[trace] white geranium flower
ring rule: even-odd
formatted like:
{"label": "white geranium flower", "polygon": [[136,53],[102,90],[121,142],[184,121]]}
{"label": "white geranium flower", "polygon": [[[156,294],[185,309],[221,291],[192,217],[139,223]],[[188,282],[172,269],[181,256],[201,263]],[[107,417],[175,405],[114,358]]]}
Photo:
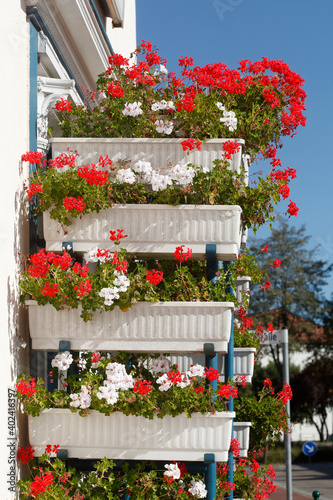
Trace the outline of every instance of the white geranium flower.
{"label": "white geranium flower", "polygon": [[67,371],[73,361],[73,358],[69,351],[65,351],[61,353],[58,353],[52,361],[51,363],[52,367],[55,367],[59,369],[57,370],[63,371]]}
{"label": "white geranium flower", "polygon": [[192,378],[193,377],[203,377],[205,372],[205,367],[201,365],[197,364],[195,365],[191,365],[191,366],[187,373],[188,377]]}
{"label": "white geranium flower", "polygon": [[141,115],[143,112],[142,108],[141,110],[142,103],[140,102],[136,102],[130,103],[126,102],[125,106],[122,112],[125,115],[135,117]]}
{"label": "white geranium flower", "polygon": [[136,182],[136,178],[134,172],[129,168],[125,169],[119,169],[116,175],[116,178],[119,182],[124,183],[133,184]]}
{"label": "white geranium flower", "polygon": [[106,399],[107,404],[114,404],[118,401],[119,397],[119,394],[114,384],[107,380],[104,381],[104,386],[99,387],[99,392],[96,394],[99,399]]}
{"label": "white geranium flower", "polygon": [[81,385],[81,391],[79,394],[73,393],[75,394],[70,394],[70,398],[72,399],[70,406],[71,406],[83,409],[89,408],[91,403],[91,397],[89,393],[88,389],[85,385]]}
{"label": "white geranium flower", "polygon": [[190,487],[188,491],[194,496],[195,496],[198,498],[206,498],[207,494],[207,491],[204,483],[200,480],[198,481],[192,480],[191,483],[192,486]]}
{"label": "white geranium flower", "polygon": [[150,370],[154,373],[166,373],[170,370],[171,366],[171,362],[165,356],[161,355],[157,358],[154,358],[150,360],[149,365],[149,370]]}
{"label": "white geranium flower", "polygon": [[171,463],[173,464],[165,464],[165,468],[168,470],[164,472],[164,475],[170,477],[174,480],[176,480],[180,479],[181,475],[181,472],[177,464]]}

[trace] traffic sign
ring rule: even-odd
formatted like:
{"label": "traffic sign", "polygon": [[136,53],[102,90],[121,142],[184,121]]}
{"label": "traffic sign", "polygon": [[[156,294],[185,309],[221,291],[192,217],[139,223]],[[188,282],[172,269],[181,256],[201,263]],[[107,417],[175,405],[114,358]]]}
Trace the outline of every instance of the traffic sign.
{"label": "traffic sign", "polygon": [[307,442],[303,444],[302,449],[303,453],[307,456],[312,456],[316,453],[317,449],[315,443],[311,442]]}

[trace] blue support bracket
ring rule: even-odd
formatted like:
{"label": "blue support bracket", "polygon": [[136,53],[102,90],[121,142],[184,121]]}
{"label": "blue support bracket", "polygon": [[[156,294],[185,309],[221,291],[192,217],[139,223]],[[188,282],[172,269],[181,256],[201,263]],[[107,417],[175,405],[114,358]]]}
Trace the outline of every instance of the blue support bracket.
{"label": "blue support bracket", "polygon": [[215,347],[213,343],[204,343],[203,349],[205,356],[210,356],[208,357],[215,356]]}
{"label": "blue support bracket", "polygon": [[68,450],[66,449],[59,449],[57,453],[57,458],[58,458],[63,461],[68,459]]}
{"label": "blue support bracket", "polygon": [[218,267],[218,263],[216,253],[216,245],[214,244],[206,244],[206,258],[207,278],[208,280],[214,282],[215,278],[217,277]]}
{"label": "blue support bracket", "polygon": [[205,482],[207,490],[207,500],[216,500],[216,473],[217,465],[215,459],[215,455],[212,453],[206,453],[204,456],[204,462],[207,466],[205,474]]}
{"label": "blue support bracket", "polygon": [[[232,381],[234,377],[234,315],[232,312],[231,324],[230,339],[228,345],[228,351],[225,356],[225,382],[227,383],[229,377]],[[233,483],[233,475],[234,463],[233,454],[230,452],[228,460],[228,467],[227,480],[231,483]],[[228,284],[226,288],[226,293],[232,293],[233,291],[230,274],[228,272],[229,266],[232,262],[224,262],[223,265],[224,270],[227,272],[227,278]],[[233,411],[234,407],[233,400],[231,397],[227,405],[229,411]],[[226,496],[226,500],[233,500],[233,491],[229,491],[231,492]],[[233,436],[233,427],[231,436]]]}
{"label": "blue support bracket", "polygon": [[63,340],[59,341],[59,351],[62,352],[66,351],[70,351],[70,341],[66,341]]}

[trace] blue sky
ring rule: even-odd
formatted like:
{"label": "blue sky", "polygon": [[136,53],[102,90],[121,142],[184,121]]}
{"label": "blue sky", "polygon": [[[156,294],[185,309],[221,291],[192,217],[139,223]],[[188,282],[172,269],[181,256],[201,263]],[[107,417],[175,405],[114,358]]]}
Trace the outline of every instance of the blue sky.
{"label": "blue sky", "polygon": [[[285,137],[284,146],[278,153],[283,166],[297,168],[297,178],[290,183],[291,199],[300,209],[297,217],[291,217],[290,222],[297,227],[306,224],[306,234],[311,235],[310,248],[318,247],[317,258],[333,263],[333,175],[333,157],[331,150],[333,127],[333,0],[137,0],[137,40],[148,40],[160,49],[160,55],[168,60],[167,69],[176,71],[179,57],[184,56],[193,57],[195,66],[222,61],[232,68],[237,68],[239,59],[259,60],[263,57],[282,60],[288,64],[291,70],[300,74],[305,80],[307,126],[299,128],[296,136],[292,138]],[[328,297],[333,291],[333,275],[325,291]],[[256,235],[264,239],[270,230],[261,228]],[[288,204],[280,204],[279,211],[285,211]]]}

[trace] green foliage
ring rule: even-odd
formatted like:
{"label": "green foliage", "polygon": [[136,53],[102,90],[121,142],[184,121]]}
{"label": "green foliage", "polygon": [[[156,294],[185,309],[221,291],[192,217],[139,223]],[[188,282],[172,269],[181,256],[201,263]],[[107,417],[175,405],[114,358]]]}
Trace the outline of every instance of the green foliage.
{"label": "green foliage", "polygon": [[285,406],[278,393],[276,396],[270,387],[265,385],[257,396],[240,395],[234,402],[234,408],[239,422],[250,421],[252,425],[251,426],[249,453],[256,456],[258,452],[265,448],[269,442],[274,446],[274,442],[278,441],[282,434],[288,430],[287,425],[287,419],[288,415]]}
{"label": "green foliage", "polygon": [[[187,168],[193,168],[195,173],[192,182],[184,185],[174,180],[164,189],[156,191],[152,190],[150,185],[144,183],[143,177],[137,176],[134,183],[121,182],[116,178],[118,170],[131,167],[130,162],[125,162],[120,161],[111,165],[108,174],[107,181],[104,185],[89,184],[86,179],[78,175],[77,168],[73,166],[64,171],[52,167],[40,170],[37,168],[29,180],[34,184],[40,185],[43,189],[35,195],[37,200],[36,211],[37,215],[49,209],[51,218],[56,220],[65,225],[70,225],[73,219],[88,213],[98,213],[117,204],[163,204],[176,205],[183,204],[206,205],[239,205],[242,209],[242,220],[244,227],[251,227],[254,231],[263,224],[273,222],[275,218],[273,213],[274,207],[280,200],[279,190],[282,184],[278,182],[273,182],[269,174],[264,178],[260,178],[258,182],[249,185],[245,182],[246,174],[242,168],[239,173],[231,171],[228,167],[229,163],[225,160],[215,160],[211,172],[202,172],[199,167],[189,164]],[[76,198],[81,197],[85,206],[81,212],[66,208],[63,201],[67,197]]]}
{"label": "green foliage", "polygon": [[[218,384],[217,392],[213,390],[204,376],[192,376],[188,372],[181,375],[175,366],[170,369],[170,377],[165,374],[166,379],[175,381],[163,387],[163,383],[160,379],[162,372],[155,373],[150,366],[150,361],[154,356],[119,353],[112,356],[102,355],[99,359],[97,368],[93,363],[93,353],[83,353],[80,358],[75,361],[78,367],[78,372],[70,376],[64,382],[62,370],[58,374],[58,368],[52,368],[52,378],[59,378],[62,388],[48,392],[42,379],[36,380],[25,374],[19,376],[17,384],[17,397],[23,402],[25,413],[36,417],[46,408],[65,408],[78,413],[83,417],[88,415],[91,409],[107,415],[116,412],[121,412],[127,415],[140,415],[151,420],[155,417],[162,418],[166,415],[176,416],[185,413],[189,419],[193,413],[217,412],[226,411],[226,405],[228,398],[222,390],[233,390],[230,385]],[[122,367],[115,368],[127,371],[126,377],[131,379],[129,385],[120,389],[112,389],[112,394],[105,395],[102,391],[105,385],[110,386],[108,370],[113,370],[111,363],[119,363],[120,359]],[[80,398],[84,387],[85,393],[84,402],[76,404],[76,395]],[[142,383],[150,385],[147,391],[138,388]],[[205,373],[204,366],[201,373]]]}
{"label": "green foliage", "polygon": [[[20,500],[31,498],[30,493],[38,490],[38,500],[66,500],[70,499],[75,500],[99,500],[103,499],[120,500],[125,495],[130,494],[131,499],[138,500],[144,499],[151,500],[158,500],[162,499],[169,500],[188,500],[189,496],[188,489],[192,486],[191,481],[202,481],[202,474],[193,474],[183,471],[180,479],[168,482],[168,477],[163,475],[166,471],[157,466],[155,462],[137,462],[133,467],[126,463],[120,468],[111,460],[105,458],[96,462],[92,471],[80,471],[70,467],[57,458],[51,458],[50,454],[44,453],[39,459],[39,468],[34,466],[34,459],[29,465],[32,477],[19,480],[17,485],[20,489]],[[50,477],[47,486],[44,478]],[[191,495],[193,499],[199,498],[195,495]]]}

